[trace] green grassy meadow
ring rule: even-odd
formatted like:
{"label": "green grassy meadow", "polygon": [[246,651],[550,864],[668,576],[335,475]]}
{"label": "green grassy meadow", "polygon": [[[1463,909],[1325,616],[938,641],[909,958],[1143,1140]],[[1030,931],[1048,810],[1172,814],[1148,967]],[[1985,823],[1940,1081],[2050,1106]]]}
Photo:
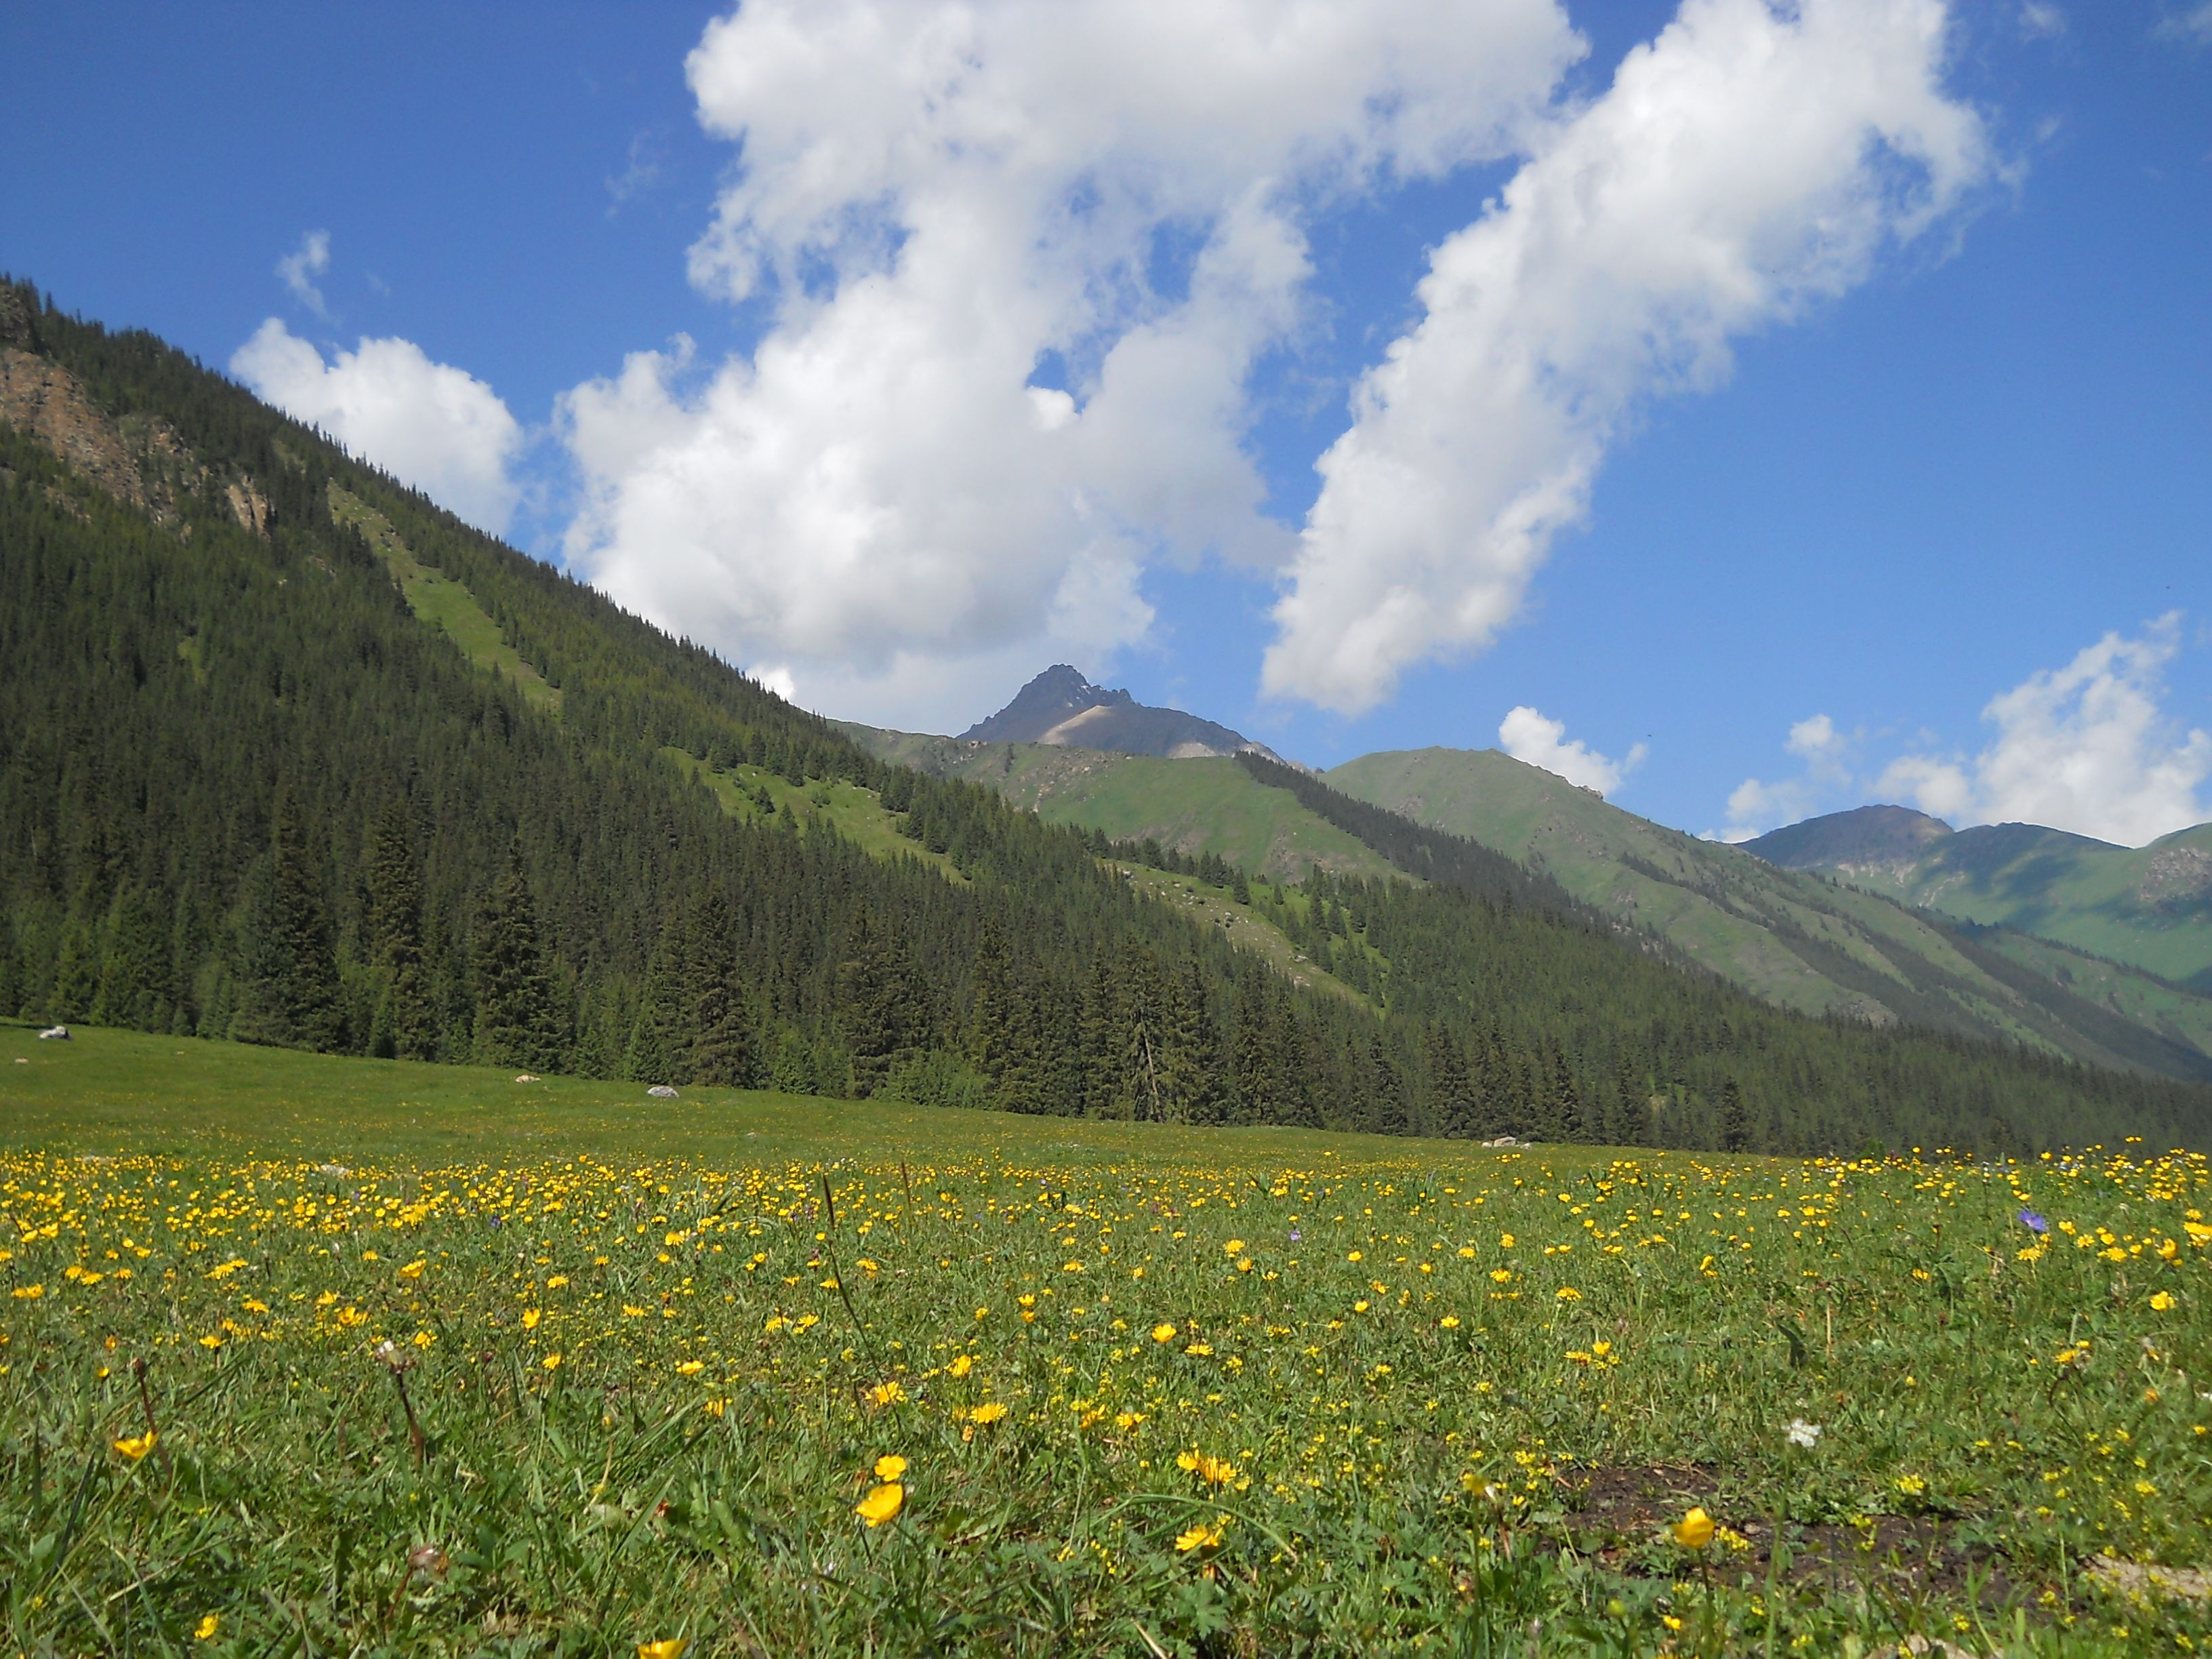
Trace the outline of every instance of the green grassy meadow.
{"label": "green grassy meadow", "polygon": [[638,1085],[345,1059],[83,1029],[66,1045],[0,1025],[0,1614],[24,1654],[1878,1654],[1914,1637],[1972,1655],[2188,1653],[2212,1638],[2197,1569],[2212,1558],[2211,1167],[2137,1146],[2022,1164],[1911,1158],[1793,1161],[1025,1118],[704,1089],[655,1102]]}

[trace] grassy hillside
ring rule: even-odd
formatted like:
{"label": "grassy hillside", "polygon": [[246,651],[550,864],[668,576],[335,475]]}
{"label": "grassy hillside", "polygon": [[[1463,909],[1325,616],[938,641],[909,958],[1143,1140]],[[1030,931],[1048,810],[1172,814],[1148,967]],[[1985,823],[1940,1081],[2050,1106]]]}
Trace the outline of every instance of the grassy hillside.
{"label": "grassy hillside", "polygon": [[1314,866],[1348,875],[1380,876],[1393,871],[1386,860],[1279,791],[1262,787],[1231,758],[1174,760],[1058,745],[991,743],[897,732],[843,723],[840,726],[877,757],[933,774],[982,783],[1047,821],[1097,830],[1119,842],[1157,841],[1164,847],[1192,858],[1210,852],[1255,878],[1279,883],[1299,881]]}
{"label": "grassy hillside", "polygon": [[2004,926],[2052,939],[2212,994],[2212,823],[2176,832],[2140,849],[2118,847],[2027,825],[2001,825],[1967,830],[1937,842],[1917,861],[1901,867],[1855,869],[1833,872],[1855,884],[1978,923]]}
{"label": "grassy hillside", "polygon": [[[2021,950],[2008,955],[1881,896],[1774,866],[1735,848],[1698,840],[1613,807],[1595,793],[1498,752],[1433,749],[1366,755],[1325,774],[1324,781],[1345,793],[1494,848],[1546,874],[1583,902],[1658,934],[1686,956],[1764,999],[1807,1012],[1992,1032],[2106,1063],[2171,1064],[2166,1044],[2211,1054],[2212,1005],[2063,951]],[[2090,1006],[2075,1000],[2075,978],[2100,981]]]}
{"label": "grassy hillside", "polygon": [[1048,1656],[1973,1654],[2072,1659],[2202,1650],[2212,1626],[2201,1599],[2127,1596],[2144,1563],[2201,1562],[2212,1544],[2203,1374],[2212,1285],[2212,1169],[2141,1148],[2052,1160],[1769,1159],[1059,1121],[705,1090],[648,1103],[641,1088],[94,1030],[64,1046],[0,1025],[0,1194],[10,1215],[0,1339],[0,1638],[21,1652]]}

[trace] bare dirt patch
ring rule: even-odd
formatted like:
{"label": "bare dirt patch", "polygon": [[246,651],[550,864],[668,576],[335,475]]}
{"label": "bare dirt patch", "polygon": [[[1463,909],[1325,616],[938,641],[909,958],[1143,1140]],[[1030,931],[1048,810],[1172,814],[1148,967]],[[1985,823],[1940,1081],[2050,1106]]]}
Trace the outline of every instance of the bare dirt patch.
{"label": "bare dirt patch", "polygon": [[[1784,1525],[1781,1577],[1793,1587],[1832,1594],[1862,1590],[1915,1599],[1928,1596],[1996,1607],[2038,1595],[2044,1586],[2022,1580],[2013,1564],[1982,1538],[1972,1518],[1882,1516],[1868,1517],[1863,1526],[1832,1522]],[[1735,1512],[1724,1499],[1717,1470],[1692,1464],[1601,1467],[1564,1474],[1569,1530],[1582,1547],[1608,1567],[1628,1575],[1679,1572],[1685,1558],[1668,1537],[1668,1528],[1692,1505],[1706,1508],[1719,1529],[1699,1568],[1725,1582],[1767,1583],[1776,1553],[1772,1516]]]}

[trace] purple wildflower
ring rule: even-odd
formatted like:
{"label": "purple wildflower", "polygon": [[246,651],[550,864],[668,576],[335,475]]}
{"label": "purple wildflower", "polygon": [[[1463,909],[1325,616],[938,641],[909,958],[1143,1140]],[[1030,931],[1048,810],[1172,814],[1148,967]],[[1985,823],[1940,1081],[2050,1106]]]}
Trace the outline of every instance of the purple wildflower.
{"label": "purple wildflower", "polygon": [[2022,1208],[2018,1213],[2018,1221],[2039,1236],[2047,1233],[2049,1229],[2049,1224],[2045,1215],[2028,1208]]}
{"label": "purple wildflower", "polygon": [[1289,1231],[1289,1241],[1292,1243],[1300,1242],[1302,1236],[1298,1230],[1293,1229]]}

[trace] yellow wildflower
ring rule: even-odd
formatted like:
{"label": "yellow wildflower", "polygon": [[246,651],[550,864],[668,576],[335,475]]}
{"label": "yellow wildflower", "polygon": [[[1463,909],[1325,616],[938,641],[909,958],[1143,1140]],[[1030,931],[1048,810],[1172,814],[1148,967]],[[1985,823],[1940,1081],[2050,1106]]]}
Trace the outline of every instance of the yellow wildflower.
{"label": "yellow wildflower", "polygon": [[1200,1522],[1177,1535],[1175,1542],[1177,1551],[1186,1553],[1202,1549],[1210,1549],[1218,1546],[1223,1538],[1227,1521],[1225,1516],[1210,1524]]}
{"label": "yellow wildflower", "polygon": [[886,1483],[874,1487],[855,1507],[854,1511],[871,1529],[894,1519],[902,1509],[905,1496],[902,1486],[896,1483]]}
{"label": "yellow wildflower", "polygon": [[1237,1471],[1229,1462],[1206,1453],[1194,1449],[1179,1454],[1176,1461],[1179,1467],[1199,1476],[1206,1484],[1216,1486],[1225,1485],[1236,1478]]}
{"label": "yellow wildflower", "polygon": [[195,1627],[194,1635],[196,1639],[205,1640],[212,1638],[218,1632],[220,1622],[217,1615],[211,1613],[203,1616]]}
{"label": "yellow wildflower", "polygon": [[112,1443],[115,1451],[133,1462],[141,1461],[154,1448],[158,1437],[157,1433],[150,1429],[141,1436],[117,1439]]}
{"label": "yellow wildflower", "polygon": [[874,1472],[878,1480],[883,1482],[896,1482],[900,1480],[908,1467],[908,1459],[897,1455],[884,1455],[875,1461]]}
{"label": "yellow wildflower", "polygon": [[1715,1531],[1715,1524],[1706,1511],[1701,1506],[1691,1508],[1672,1529],[1675,1542],[1686,1548],[1702,1551],[1711,1540]]}

